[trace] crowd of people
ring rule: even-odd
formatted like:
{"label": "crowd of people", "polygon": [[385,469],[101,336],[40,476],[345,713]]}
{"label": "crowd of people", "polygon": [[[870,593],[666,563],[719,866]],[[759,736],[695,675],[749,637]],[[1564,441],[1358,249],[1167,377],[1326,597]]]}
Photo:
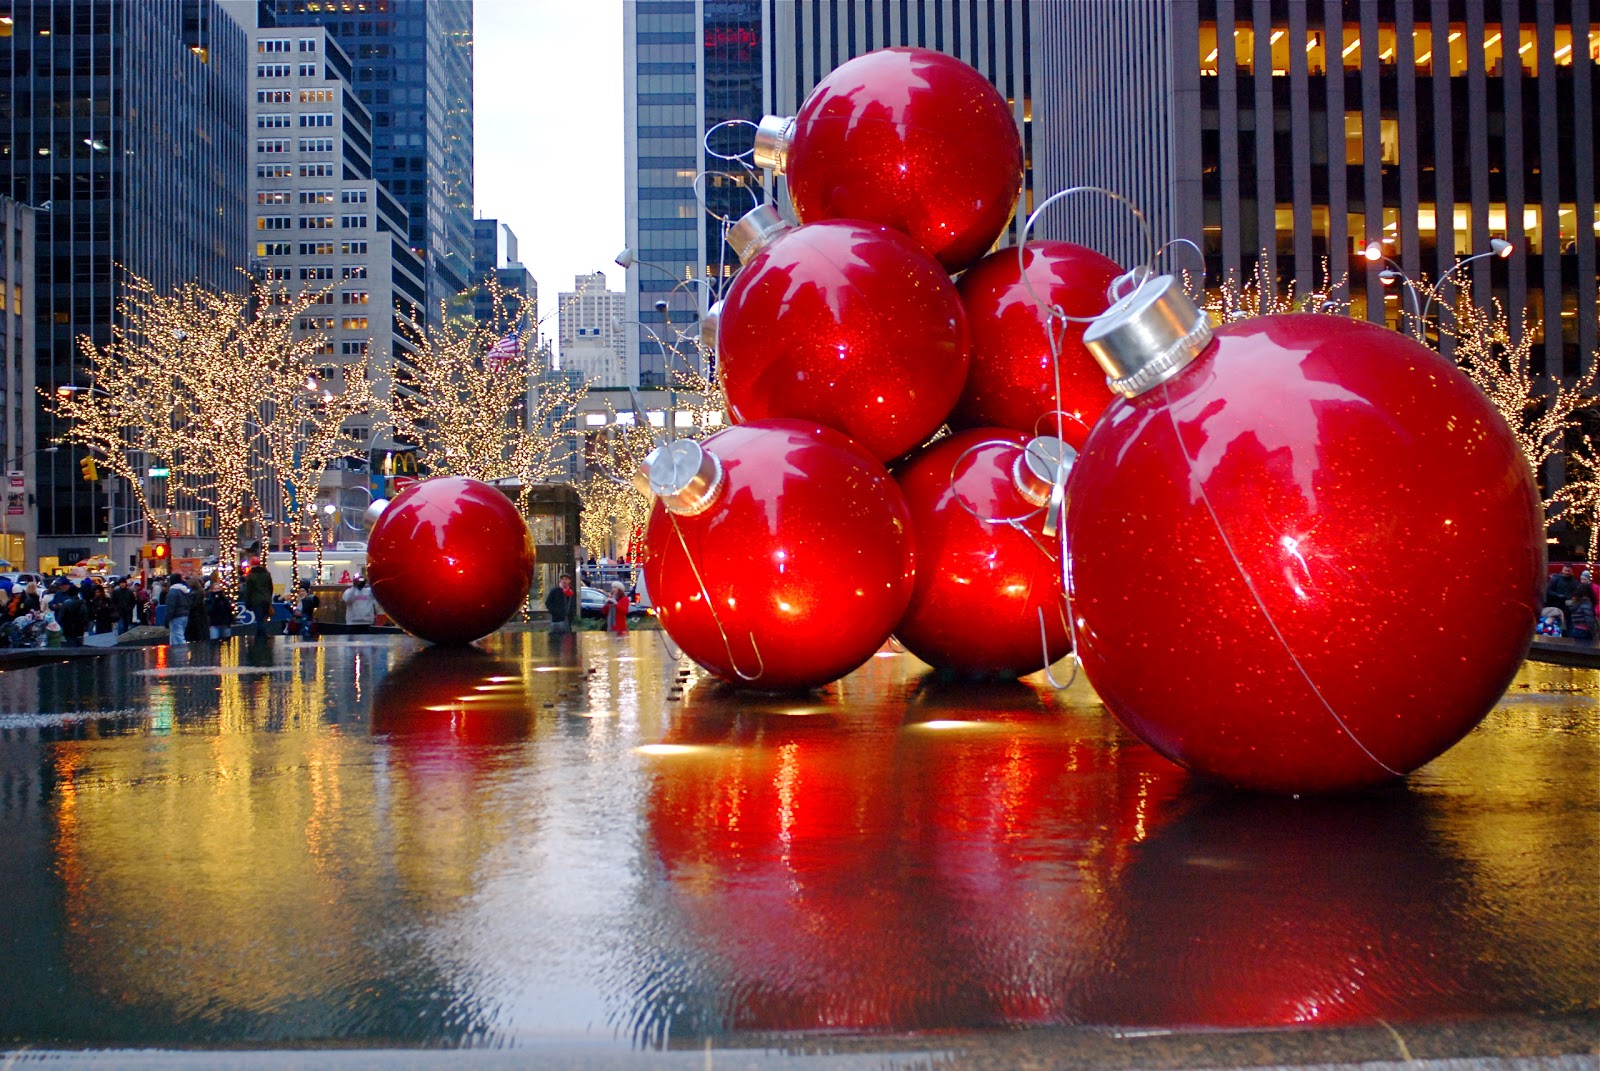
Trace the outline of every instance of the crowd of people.
{"label": "crowd of people", "polygon": [[1549,579],[1536,631],[1541,635],[1570,637],[1581,642],[1593,643],[1596,635],[1596,606],[1600,604],[1600,585],[1595,584],[1590,569],[1583,569],[1575,574],[1573,566],[1565,565]]}
{"label": "crowd of people", "polygon": [[[142,578],[54,578],[42,589],[36,582],[4,589],[4,601],[0,605],[0,647],[82,646],[89,635],[119,635],[140,624],[167,628],[169,644],[176,646],[194,642],[219,642],[244,633],[260,637],[278,633],[309,640],[317,637],[316,615],[321,601],[309,580],[301,580],[289,597],[275,593],[271,573],[259,563],[246,571],[237,601],[226,579],[218,571],[201,580],[174,575],[154,577],[147,586]],[[357,631],[370,627],[376,619],[377,602],[362,576],[343,592],[346,624]]]}

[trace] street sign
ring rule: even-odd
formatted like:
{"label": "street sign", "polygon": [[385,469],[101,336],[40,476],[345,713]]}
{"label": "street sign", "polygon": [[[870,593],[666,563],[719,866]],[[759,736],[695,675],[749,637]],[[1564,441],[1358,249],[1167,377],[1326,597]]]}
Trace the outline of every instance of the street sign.
{"label": "street sign", "polygon": [[148,476],[151,478],[167,478],[170,474],[170,469],[166,467],[153,467],[148,470]]}

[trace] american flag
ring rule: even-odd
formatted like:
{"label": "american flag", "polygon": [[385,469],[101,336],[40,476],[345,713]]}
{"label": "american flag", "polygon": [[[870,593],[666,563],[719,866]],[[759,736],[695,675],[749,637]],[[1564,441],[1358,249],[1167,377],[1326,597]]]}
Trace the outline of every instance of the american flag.
{"label": "american flag", "polygon": [[500,339],[486,352],[485,359],[487,363],[502,366],[507,365],[519,359],[522,355],[522,347],[520,339],[516,332],[511,332]]}

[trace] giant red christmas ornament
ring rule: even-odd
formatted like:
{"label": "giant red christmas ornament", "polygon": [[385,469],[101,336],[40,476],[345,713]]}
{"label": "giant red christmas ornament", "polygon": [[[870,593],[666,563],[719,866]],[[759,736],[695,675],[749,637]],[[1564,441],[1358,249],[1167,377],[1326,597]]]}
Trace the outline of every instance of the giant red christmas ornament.
{"label": "giant red christmas ornament", "polygon": [[924,441],[944,422],[967,380],[968,330],[958,294],[942,268],[901,235],[885,227],[854,221],[829,222],[793,229],[783,224],[770,204],[750,212],[729,235],[745,264],[724,299],[716,338],[721,377],[730,409],[740,423],[781,416],[815,421],[844,432],[883,461],[899,457]]}
{"label": "giant red christmas ornament", "polygon": [[1210,328],[1170,276],[1153,279],[1090,327],[1085,339],[1121,393],[1091,433],[1067,484],[1072,606],[1083,667],[1106,706],[1153,748],[1198,772],[1245,787],[1290,792],[1349,789],[1399,776],[1431,760],[1469,731],[1498,700],[1525,655],[1544,584],[1543,516],[1530,469],[1500,413],[1453,364],[1408,338],[1376,325],[1325,315],[1277,315]]}
{"label": "giant red christmas ornament", "polygon": [[755,162],[786,175],[791,200],[802,222],[855,218],[885,224],[908,235],[952,272],[968,267],[992,246],[1011,217],[1022,185],[1023,155],[1018,123],[1004,97],[974,68],[950,56],[919,48],[888,48],[846,62],[817,84],[794,118],[767,116],[758,127]]}
{"label": "giant red christmas ornament", "polygon": [[395,622],[414,635],[438,644],[466,644],[493,632],[506,623],[527,598],[536,564],[529,528],[512,502],[499,489],[464,477],[443,477],[423,481],[402,492],[380,513],[368,541],[367,575],[377,601]]}
{"label": "giant red christmas ornament", "polygon": [[1084,323],[1065,321],[1056,326],[1059,361],[1051,348],[1050,315],[1041,304],[1057,307],[1068,316],[1088,317],[1106,310],[1108,288],[1121,272],[1115,262],[1090,249],[1067,242],[1041,241],[993,253],[963,274],[958,286],[968,318],[972,357],[966,386],[949,420],[957,428],[994,426],[1061,437],[1077,449],[1110,399],[1104,387],[1104,374],[1082,343]]}
{"label": "giant red christmas ornament", "polygon": [[1024,434],[999,428],[964,431],[940,440],[895,471],[910,508],[917,555],[916,583],[910,604],[894,633],[911,653],[934,666],[960,675],[1014,677],[1042,669],[1070,651],[1058,540],[1042,535],[1048,504],[1025,482]]}
{"label": "giant red christmas ornament", "polygon": [[659,497],[646,530],[645,577],[662,626],[692,659],[721,678],[764,690],[804,689],[827,683],[860,666],[883,644],[906,607],[914,579],[909,513],[897,485],[880,463],[836,431],[799,421],[773,420],[728,428],[699,443],[677,439],[647,459],[649,488]]}

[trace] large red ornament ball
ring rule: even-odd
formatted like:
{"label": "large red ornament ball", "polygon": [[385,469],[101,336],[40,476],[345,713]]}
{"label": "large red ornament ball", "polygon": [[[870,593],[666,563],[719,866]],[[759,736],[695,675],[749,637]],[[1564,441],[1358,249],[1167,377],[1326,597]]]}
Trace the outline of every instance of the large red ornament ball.
{"label": "large red ornament ball", "polygon": [[910,236],[950,271],[960,271],[990,249],[1011,218],[1023,183],[1023,152],[1017,121],[1001,93],[973,67],[942,53],[916,48],[888,48],[843,63],[816,86],[796,115],[784,167],[791,199],[802,222],[855,218],[885,224]]}
{"label": "large red ornament ball", "polygon": [[1436,757],[1473,728],[1501,696],[1526,653],[1545,582],[1543,516],[1530,469],[1501,415],[1465,376],[1433,351],[1384,327],[1325,315],[1266,316],[1223,326],[1193,364],[1143,395],[1114,402],[1089,437],[1066,486],[1072,601],[1083,668],[1108,709],[1157,751],[1199,773],[1252,789],[1307,793],[1351,789],[1401,776]]}
{"label": "large red ornament ball", "polygon": [[966,386],[949,420],[957,428],[997,426],[1035,434],[1058,435],[1075,448],[1081,447],[1096,419],[1110,401],[1104,373],[1082,344],[1085,324],[1067,321],[1058,326],[1059,362],[1052,353],[1048,314],[1040,303],[1057,306],[1068,316],[1096,316],[1108,307],[1107,289],[1122,271],[1114,261],[1086,247],[1059,241],[1029,242],[1020,253],[1014,248],[1001,250],[983,259],[963,275],[958,286],[968,318],[972,355]]}
{"label": "large red ornament ball", "polygon": [[907,605],[915,576],[909,512],[897,484],[877,460],[836,431],[799,421],[772,420],[728,428],[704,440],[702,447],[721,462],[724,483],[709,506],[694,516],[671,515],[657,502],[646,530],[645,579],[662,626],[691,659],[723,679],[767,691],[806,689],[833,681],[861,665],[885,642]]}
{"label": "large red ornament ball", "polygon": [[386,613],[406,631],[436,644],[465,645],[497,630],[511,618],[527,598],[535,569],[534,547],[528,527],[513,503],[498,488],[460,476],[425,480],[403,491],[381,514],[368,539],[367,575],[375,597]]}
{"label": "large red ornament ball", "polygon": [[[1043,509],[1028,502],[1016,488],[1012,471],[1028,436],[1001,429],[975,429],[941,439],[895,471],[911,511],[918,566],[912,600],[894,635],[910,652],[931,665],[963,676],[1015,677],[1040,670],[1070,652],[1060,563],[1050,555],[1059,552],[1059,541],[1042,536]],[[1028,531],[988,520],[1021,519]]]}
{"label": "large red ornament ball", "polygon": [[875,224],[839,220],[784,232],[747,262],[725,296],[717,340],[721,377],[731,411],[740,423],[784,416],[817,422],[846,433],[882,461],[898,458],[929,438],[946,419],[965,383],[968,367],[968,333],[960,298],[943,269],[899,233]]}

